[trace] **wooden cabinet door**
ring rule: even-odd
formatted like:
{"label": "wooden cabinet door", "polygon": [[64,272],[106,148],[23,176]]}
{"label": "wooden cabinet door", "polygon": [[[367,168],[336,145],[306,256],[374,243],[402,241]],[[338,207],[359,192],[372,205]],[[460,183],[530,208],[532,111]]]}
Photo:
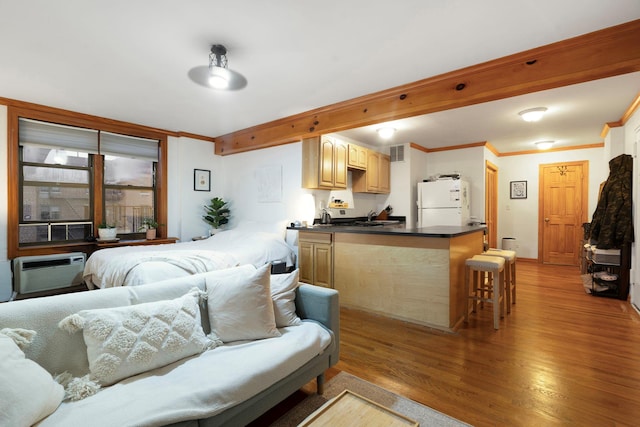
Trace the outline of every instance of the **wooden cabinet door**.
{"label": "wooden cabinet door", "polygon": [[334,164],[335,160],[334,155],[334,143],[332,139],[322,135],[320,143],[320,156],[319,183],[318,181],[319,187],[324,187],[333,188],[334,184]]}
{"label": "wooden cabinet door", "polygon": [[299,258],[298,262],[299,272],[299,281],[307,283],[313,284],[314,280],[313,275],[314,265],[313,267],[314,255],[314,244],[306,242],[299,242]]}
{"label": "wooden cabinet door", "polygon": [[353,168],[359,169],[366,170],[367,164],[367,149],[363,147],[359,146],[355,144],[348,144],[348,167]]}
{"label": "wooden cabinet door", "polygon": [[379,164],[378,187],[378,191],[381,193],[390,193],[390,156],[383,154],[379,154]]}
{"label": "wooden cabinet door", "polygon": [[367,192],[372,192],[377,193],[379,188],[379,153],[373,151],[369,151],[368,156],[367,164],[366,180]]}
{"label": "wooden cabinet door", "polygon": [[331,288],[333,287],[333,265],[332,261],[333,255],[332,244],[315,244],[314,251],[314,284],[320,286]]}
{"label": "wooden cabinet door", "polygon": [[336,188],[347,189],[347,157],[348,159],[347,145],[338,140],[334,140],[334,157],[333,170],[334,174],[333,181],[333,187]]}

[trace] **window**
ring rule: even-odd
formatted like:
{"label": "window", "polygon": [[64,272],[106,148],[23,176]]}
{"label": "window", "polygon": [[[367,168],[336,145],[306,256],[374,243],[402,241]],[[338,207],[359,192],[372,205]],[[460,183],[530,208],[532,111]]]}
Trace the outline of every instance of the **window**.
{"label": "window", "polygon": [[[88,237],[97,233],[96,226],[103,222],[116,225],[120,237],[138,238],[143,219],[150,217],[159,222],[166,222],[166,190],[162,183],[166,167],[166,135],[135,125],[119,126],[110,121],[93,118],[89,121],[85,116],[69,117],[69,113],[59,115],[18,108],[10,108],[10,133],[9,160],[10,176],[17,176],[9,196],[9,257],[35,254],[38,247],[60,245],[85,245]],[[165,152],[164,161],[160,163],[160,152]],[[130,136],[125,133],[137,134],[141,136]]]}

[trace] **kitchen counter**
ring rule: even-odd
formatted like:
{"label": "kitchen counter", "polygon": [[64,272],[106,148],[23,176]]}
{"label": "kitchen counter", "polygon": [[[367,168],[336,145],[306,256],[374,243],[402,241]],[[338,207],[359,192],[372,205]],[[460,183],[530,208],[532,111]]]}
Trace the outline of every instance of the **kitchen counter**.
{"label": "kitchen counter", "polygon": [[363,226],[332,224],[325,225],[321,224],[317,224],[311,227],[288,227],[289,230],[293,230],[309,232],[340,233],[374,234],[389,235],[399,235],[423,237],[449,238],[477,232],[477,231],[486,229],[486,226],[435,226],[420,228],[399,228],[392,225],[370,226]]}
{"label": "kitchen counter", "polygon": [[301,281],[335,288],[340,294],[341,305],[420,324],[448,332],[455,331],[462,322],[467,301],[464,291],[464,278],[465,260],[483,251],[485,226],[438,226],[422,228],[394,228],[387,226],[322,225],[311,227],[288,227],[299,232],[299,264]]}

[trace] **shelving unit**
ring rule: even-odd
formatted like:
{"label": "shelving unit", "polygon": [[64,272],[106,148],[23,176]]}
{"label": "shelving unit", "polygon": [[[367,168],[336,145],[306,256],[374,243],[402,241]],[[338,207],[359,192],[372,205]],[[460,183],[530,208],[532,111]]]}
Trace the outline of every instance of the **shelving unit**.
{"label": "shelving unit", "polygon": [[630,255],[630,245],[626,244],[620,251],[620,256],[616,259],[609,259],[602,261],[595,259],[593,255],[586,254],[586,261],[588,272],[592,277],[591,295],[596,296],[614,298],[624,300],[628,299],[629,283]]}

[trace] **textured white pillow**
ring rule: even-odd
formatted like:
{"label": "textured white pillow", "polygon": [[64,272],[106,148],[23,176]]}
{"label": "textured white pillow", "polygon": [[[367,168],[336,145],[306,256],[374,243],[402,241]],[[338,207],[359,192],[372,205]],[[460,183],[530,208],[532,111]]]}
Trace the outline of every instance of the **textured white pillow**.
{"label": "textured white pillow", "polygon": [[128,306],[81,311],[64,319],[59,323],[60,327],[70,332],[82,329],[88,357],[91,377],[103,385],[110,385],[122,379],[166,365],[187,357],[200,353],[214,345],[205,335],[201,323],[199,304],[201,294],[199,290],[195,289],[178,299],[151,302]]}
{"label": "textured white pillow", "polygon": [[270,263],[256,269],[241,268],[222,270],[206,276],[206,285],[208,297],[207,301],[211,331],[224,342],[243,340],[252,340],[280,336],[280,332],[276,328],[273,305],[270,292]]}
{"label": "textured white pillow", "polygon": [[43,368],[32,360],[26,359],[24,354],[12,339],[0,332],[0,426],[29,426],[44,418],[55,411],[64,398],[64,390],[62,386],[54,381],[51,375]]}
{"label": "textured white pillow", "polygon": [[302,322],[296,313],[295,298],[296,290],[299,285],[299,271],[297,270],[287,274],[283,274],[271,275],[270,284],[272,298],[273,302],[276,325],[278,328],[288,326],[294,326],[298,325]]}

